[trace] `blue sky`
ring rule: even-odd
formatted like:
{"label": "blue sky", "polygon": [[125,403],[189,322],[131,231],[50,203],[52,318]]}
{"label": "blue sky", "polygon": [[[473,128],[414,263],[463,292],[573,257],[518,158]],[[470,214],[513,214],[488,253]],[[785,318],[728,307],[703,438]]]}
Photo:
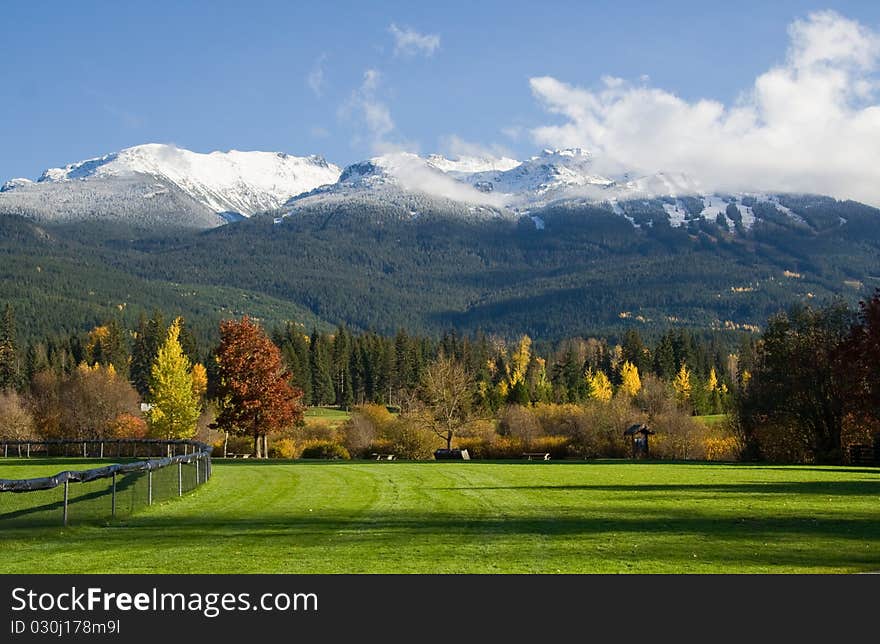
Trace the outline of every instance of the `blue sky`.
{"label": "blue sky", "polygon": [[[794,1],[758,2],[465,2],[460,3],[360,2],[333,3],[245,2],[81,2],[7,3],[0,24],[0,60],[4,61],[0,110],[0,178],[35,177],[44,169],[146,142],[170,142],[194,150],[277,150],[299,155],[318,153],[343,166],[389,147],[452,153],[484,148],[521,157],[535,153],[543,144],[562,143],[595,140],[555,90],[601,92],[612,76],[632,87],[656,88],[691,105],[706,98],[733,107],[762,74],[785,61],[792,44],[791,24],[826,8],[874,33],[880,30],[880,2],[819,3]],[[538,86],[535,78],[551,78],[562,86]],[[875,65],[859,73],[875,79]],[[568,131],[552,129],[573,122]]]}

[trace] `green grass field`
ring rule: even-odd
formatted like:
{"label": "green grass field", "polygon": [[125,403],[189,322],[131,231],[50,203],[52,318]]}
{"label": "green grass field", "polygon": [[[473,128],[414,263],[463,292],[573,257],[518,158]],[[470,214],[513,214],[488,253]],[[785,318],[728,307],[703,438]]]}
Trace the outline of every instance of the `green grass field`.
{"label": "green grass field", "polygon": [[121,459],[108,459],[58,458],[45,459],[41,458],[25,459],[11,459],[0,459],[0,479],[19,479],[51,476],[65,470],[77,471],[104,466],[115,463],[126,463],[138,460],[129,458]]}
{"label": "green grass field", "polygon": [[[0,573],[148,572],[271,573],[565,573],[618,572],[663,573],[845,572],[880,570],[880,470],[867,468],[604,462],[590,463],[428,463],[216,461],[213,479],[197,491],[104,526],[75,526],[68,528],[0,528]],[[32,463],[12,467],[0,463],[0,479],[12,470],[37,472]]]}
{"label": "green grass field", "polygon": [[727,414],[713,414],[711,415],[696,416],[695,419],[701,421],[707,426],[711,427],[722,424],[727,418]]}
{"label": "green grass field", "polygon": [[340,425],[351,418],[351,412],[336,408],[330,407],[310,407],[304,411],[304,420],[307,425],[319,423],[323,423],[331,427],[336,427]]}

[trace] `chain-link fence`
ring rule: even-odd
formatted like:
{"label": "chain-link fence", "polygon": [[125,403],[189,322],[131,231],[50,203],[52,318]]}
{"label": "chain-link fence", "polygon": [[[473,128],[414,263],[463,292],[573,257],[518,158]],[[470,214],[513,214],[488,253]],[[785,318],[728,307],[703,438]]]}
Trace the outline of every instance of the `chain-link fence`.
{"label": "chain-link fence", "polygon": [[130,514],[139,509],[190,492],[211,477],[211,448],[205,444],[192,441],[135,440],[106,440],[102,441],[0,441],[0,454],[7,458],[33,458],[38,463],[37,457],[67,457],[143,459],[78,471],[63,471],[49,477],[11,480],[0,478],[0,529],[18,526],[33,527],[102,522]]}

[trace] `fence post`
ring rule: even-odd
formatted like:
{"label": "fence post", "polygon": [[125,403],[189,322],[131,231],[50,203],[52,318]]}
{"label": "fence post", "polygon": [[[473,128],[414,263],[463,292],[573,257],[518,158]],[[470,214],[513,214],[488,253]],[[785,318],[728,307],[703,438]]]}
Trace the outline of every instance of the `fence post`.
{"label": "fence post", "polygon": [[65,479],[64,486],[63,514],[63,526],[67,528],[68,522],[68,516],[69,494],[69,481]]}
{"label": "fence post", "polygon": [[104,457],[104,444],[103,439],[100,443],[100,458],[103,459]]}
{"label": "fence post", "polygon": [[182,462],[178,460],[178,497],[182,496],[182,490],[183,492],[182,483]]}
{"label": "fence post", "polygon": [[148,505],[152,505],[152,474],[153,474],[152,470],[148,470]]}
{"label": "fence post", "polygon": [[29,460],[30,456],[30,447],[31,445],[29,441],[27,444],[27,457]]}
{"label": "fence post", "polygon": [[19,443],[18,446],[18,458],[21,458],[22,454],[21,453],[21,443]]}
{"label": "fence post", "polygon": [[114,471],[112,478],[112,493],[111,510],[111,514],[112,518],[116,518],[116,487],[117,489],[116,478],[117,474]]}
{"label": "fence post", "polygon": [[8,443],[4,443],[4,458],[7,458],[8,456]]}
{"label": "fence post", "polygon": [[200,460],[198,457],[196,460],[195,458],[196,478],[196,485],[197,487],[200,483]]}

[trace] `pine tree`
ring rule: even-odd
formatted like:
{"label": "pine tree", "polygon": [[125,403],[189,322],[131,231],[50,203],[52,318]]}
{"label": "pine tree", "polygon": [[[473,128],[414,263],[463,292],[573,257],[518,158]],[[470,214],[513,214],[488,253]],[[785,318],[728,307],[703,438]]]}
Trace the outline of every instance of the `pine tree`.
{"label": "pine tree", "polygon": [[640,373],[647,373],[651,365],[651,359],[649,350],[644,344],[638,331],[631,329],[626,332],[621,346],[623,359],[632,363]]}
{"label": "pine tree", "polygon": [[[156,360],[153,365],[151,375],[150,394],[152,406],[149,416],[151,434],[156,437],[168,439],[190,438],[195,435],[197,422],[201,411],[201,382],[196,383],[190,361],[184,354],[179,341],[180,327],[180,320],[176,319],[169,329],[165,342],[159,347]],[[196,376],[203,375],[205,387],[207,382],[203,366]]]}
{"label": "pine tree", "polygon": [[333,339],[331,352],[333,381],[335,393],[335,404],[347,409],[353,404],[353,397],[351,389],[350,358],[352,338],[345,326],[340,324]]}
{"label": "pine tree", "polygon": [[7,389],[15,389],[19,387],[21,374],[20,365],[16,342],[16,329],[14,311],[11,305],[7,304],[4,311],[2,322],[0,326],[0,391]]}
{"label": "pine tree", "polygon": [[159,346],[166,334],[166,330],[162,314],[157,310],[148,320],[142,313],[133,340],[130,374],[131,382],[143,397],[149,396],[149,391],[152,366],[155,361]]}
{"label": "pine tree", "polygon": [[316,405],[325,405],[332,404],[335,399],[335,392],[330,363],[329,350],[325,336],[314,330],[311,336],[309,357],[310,361],[312,385],[312,403]]}
{"label": "pine tree", "polygon": [[128,378],[130,356],[126,334],[118,320],[113,319],[107,324],[95,327],[90,331],[86,348],[90,365],[99,364],[106,366],[112,365],[118,375]]}
{"label": "pine tree", "polygon": [[664,380],[669,381],[676,375],[676,362],[675,349],[672,334],[667,331],[661,338],[654,352],[654,370],[657,375]]}
{"label": "pine tree", "polygon": [[291,385],[303,391],[303,404],[307,406],[312,405],[312,381],[309,354],[309,338],[303,334],[300,328],[294,324],[289,324],[283,336],[282,345],[282,356],[286,366],[291,375]]}

